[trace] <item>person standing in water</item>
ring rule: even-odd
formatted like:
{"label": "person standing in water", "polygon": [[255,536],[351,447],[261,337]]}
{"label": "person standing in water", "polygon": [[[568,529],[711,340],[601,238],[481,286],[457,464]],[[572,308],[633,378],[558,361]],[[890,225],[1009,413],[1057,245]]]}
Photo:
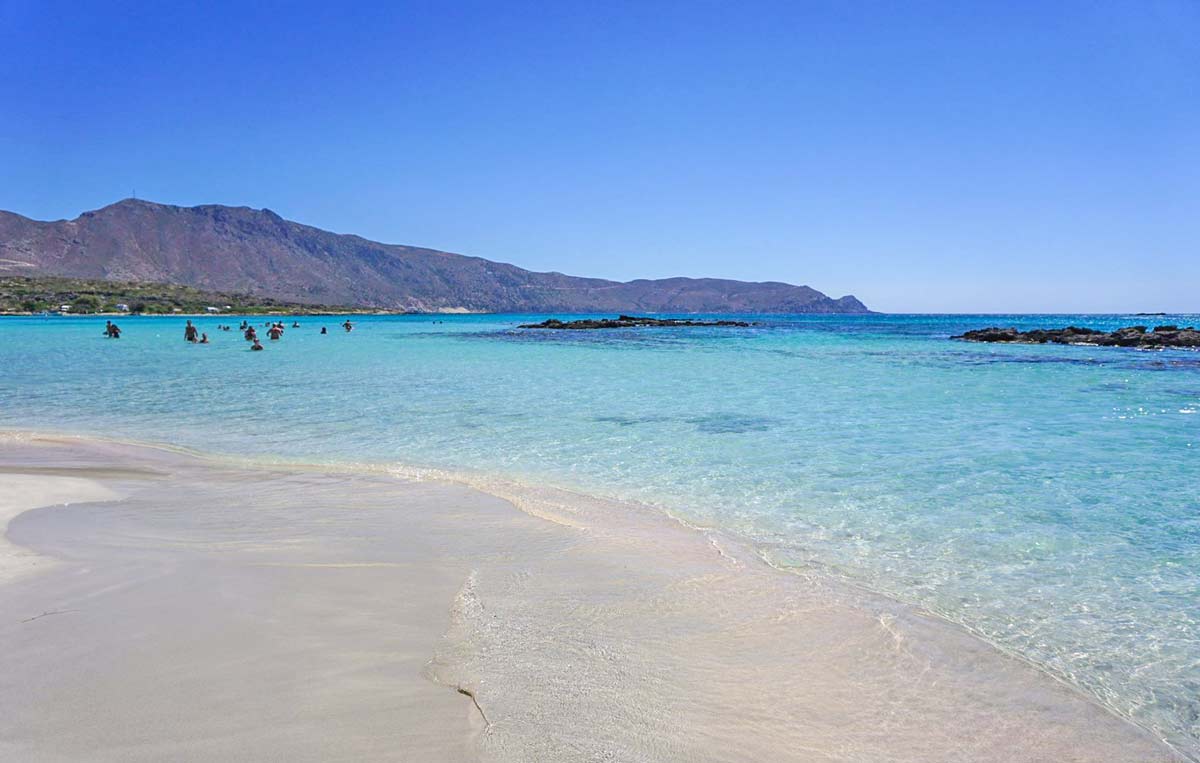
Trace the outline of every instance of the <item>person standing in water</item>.
{"label": "person standing in water", "polygon": [[320,334],[324,335],[327,334],[327,330],[326,327],[323,326],[320,331]]}
{"label": "person standing in water", "polygon": [[269,330],[268,335],[270,340],[276,340],[280,339],[283,333],[283,329],[278,325],[273,325]]}
{"label": "person standing in water", "polygon": [[253,351],[260,351],[264,350],[264,346],[260,343],[257,337],[254,337],[251,349]]}
{"label": "person standing in water", "polygon": [[244,335],[245,341],[250,341],[257,342],[258,340],[257,334],[255,328],[252,326],[248,326],[245,331]]}
{"label": "person standing in water", "polygon": [[209,340],[206,333],[202,333],[200,339],[198,343],[201,344],[208,344]]}
{"label": "person standing in water", "polygon": [[198,339],[198,333],[196,328],[190,319],[186,321],[185,332],[185,341],[195,343]]}
{"label": "person standing in water", "polygon": [[344,322],[343,326],[346,332],[349,332],[353,330],[353,325],[349,319]]}

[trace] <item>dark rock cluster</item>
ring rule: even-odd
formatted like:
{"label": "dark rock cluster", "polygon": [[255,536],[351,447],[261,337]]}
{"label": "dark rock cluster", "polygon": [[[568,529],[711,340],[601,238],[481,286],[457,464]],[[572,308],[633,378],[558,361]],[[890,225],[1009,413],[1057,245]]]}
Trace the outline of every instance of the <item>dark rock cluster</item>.
{"label": "dark rock cluster", "polygon": [[1149,332],[1146,326],[1131,326],[1108,332],[1071,326],[1061,329],[1037,329],[1023,332],[1013,328],[993,327],[969,331],[951,338],[979,342],[1042,344],[1046,343],[1147,348],[1166,348],[1171,347],[1200,348],[1200,331],[1192,327],[1181,328],[1174,325],[1159,325]]}
{"label": "dark rock cluster", "polygon": [[687,319],[664,319],[621,315],[614,319],[584,319],[566,322],[552,318],[537,324],[522,324],[518,328],[570,330],[627,328],[632,327],[701,327],[705,326],[748,327],[752,323],[731,320],[699,321]]}

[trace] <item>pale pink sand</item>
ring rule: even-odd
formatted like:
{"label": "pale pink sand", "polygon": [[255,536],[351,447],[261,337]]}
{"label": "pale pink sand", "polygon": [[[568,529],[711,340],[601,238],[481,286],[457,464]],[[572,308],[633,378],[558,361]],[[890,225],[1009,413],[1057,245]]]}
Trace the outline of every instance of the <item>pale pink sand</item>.
{"label": "pale pink sand", "polygon": [[402,480],[381,474],[241,467],[159,450],[83,440],[36,439],[0,444],[0,502],[7,517],[37,503],[93,500],[27,512],[9,521],[10,540],[60,563],[0,585],[0,760],[816,761],[1146,761],[1174,759],[1165,746],[1071,690],[947,624],[885,600],[776,571],[730,539],[684,527],[658,515],[564,493],[493,482],[485,486],[519,505],[456,483]]}

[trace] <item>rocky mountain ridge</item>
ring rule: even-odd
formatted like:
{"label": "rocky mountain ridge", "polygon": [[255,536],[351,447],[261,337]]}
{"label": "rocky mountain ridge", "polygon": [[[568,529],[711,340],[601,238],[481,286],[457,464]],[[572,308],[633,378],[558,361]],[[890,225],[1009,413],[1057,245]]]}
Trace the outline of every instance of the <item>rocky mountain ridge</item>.
{"label": "rocky mountain ridge", "polygon": [[776,282],[744,282],[720,279],[675,278],[621,282],[531,271],[507,264],[425,248],[379,243],[353,235],[338,234],[286,220],[269,210],[213,205],[182,207],[128,199],[66,221],[41,222],[0,210],[0,274],[81,278],[178,284],[204,290],[245,293],[297,303],[438,312],[680,312],[863,313],[869,310],[852,295],[834,299],[810,287]]}

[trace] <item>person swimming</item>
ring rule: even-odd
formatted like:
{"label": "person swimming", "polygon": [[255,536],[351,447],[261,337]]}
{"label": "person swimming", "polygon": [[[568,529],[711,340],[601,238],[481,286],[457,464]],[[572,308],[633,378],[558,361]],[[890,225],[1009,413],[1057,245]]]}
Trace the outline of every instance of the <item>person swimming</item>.
{"label": "person swimming", "polygon": [[292,325],[293,328],[299,328],[300,326],[300,324],[299,323],[294,321]]}
{"label": "person swimming", "polygon": [[323,326],[320,331],[320,334],[324,335],[328,333],[327,328]]}
{"label": "person swimming", "polygon": [[206,333],[202,333],[200,339],[198,343],[201,344],[206,344],[210,343]]}
{"label": "person swimming", "polygon": [[185,341],[190,342],[197,342],[198,336],[198,332],[195,326],[193,325],[191,320],[187,320],[185,328]]}
{"label": "person swimming", "polygon": [[260,342],[257,337],[255,337],[251,349],[253,351],[260,351],[264,350],[264,346]]}

